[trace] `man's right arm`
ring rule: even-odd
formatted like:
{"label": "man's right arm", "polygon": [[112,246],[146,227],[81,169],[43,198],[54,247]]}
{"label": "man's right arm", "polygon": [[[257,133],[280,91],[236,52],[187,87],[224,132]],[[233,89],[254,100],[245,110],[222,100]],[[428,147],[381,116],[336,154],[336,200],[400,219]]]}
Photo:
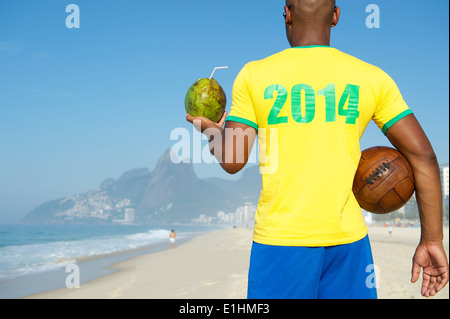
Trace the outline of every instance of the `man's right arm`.
{"label": "man's right arm", "polygon": [[255,140],[257,135],[257,130],[250,126],[238,122],[230,121],[224,122],[227,114],[226,111],[219,122],[215,123],[204,117],[193,117],[187,113],[186,120],[193,124],[196,129],[206,135],[209,141],[210,152],[214,155],[224,170],[230,174],[234,174],[240,171],[247,163]]}
{"label": "man's right arm", "polygon": [[209,141],[210,152],[214,155],[224,170],[230,174],[234,174],[238,172],[246,165],[255,140],[257,136],[258,129],[256,116],[253,103],[251,96],[251,84],[249,72],[247,64],[238,74],[233,85],[231,110],[228,118],[226,111],[218,123],[214,123],[205,117],[193,117],[187,113],[186,117],[187,121],[193,123],[196,129],[206,135]]}

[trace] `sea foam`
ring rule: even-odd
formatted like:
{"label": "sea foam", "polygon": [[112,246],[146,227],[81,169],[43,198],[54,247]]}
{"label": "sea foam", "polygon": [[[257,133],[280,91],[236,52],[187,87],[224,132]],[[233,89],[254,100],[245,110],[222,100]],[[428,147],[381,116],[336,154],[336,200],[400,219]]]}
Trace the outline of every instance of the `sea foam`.
{"label": "sea foam", "polygon": [[170,231],[163,229],[157,229],[134,234],[128,234],[113,236],[105,236],[86,239],[76,240],[57,241],[44,243],[19,245],[15,245],[0,247],[0,280],[12,279],[16,277],[31,274],[52,270],[64,267],[78,258],[112,253],[135,249],[153,244],[164,242],[169,238]]}

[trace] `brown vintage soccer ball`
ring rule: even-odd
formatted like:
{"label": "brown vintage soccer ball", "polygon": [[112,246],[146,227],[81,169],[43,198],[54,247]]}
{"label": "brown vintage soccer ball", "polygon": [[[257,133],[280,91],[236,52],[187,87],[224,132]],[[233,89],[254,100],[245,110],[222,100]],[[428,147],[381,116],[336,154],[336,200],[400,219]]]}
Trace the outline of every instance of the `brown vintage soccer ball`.
{"label": "brown vintage soccer ball", "polygon": [[362,208],[372,213],[381,214],[389,213],[399,209],[405,205],[414,193],[415,186],[412,168],[406,158],[397,150],[393,148],[381,146],[376,146],[363,151],[357,171],[354,179],[353,188],[354,195]]}

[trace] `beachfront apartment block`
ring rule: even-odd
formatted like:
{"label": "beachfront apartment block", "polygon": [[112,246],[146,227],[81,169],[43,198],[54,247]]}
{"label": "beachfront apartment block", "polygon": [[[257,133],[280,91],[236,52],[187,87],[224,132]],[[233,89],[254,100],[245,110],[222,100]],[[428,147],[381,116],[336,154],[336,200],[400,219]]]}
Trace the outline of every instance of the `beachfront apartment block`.
{"label": "beachfront apartment block", "polygon": [[449,197],[449,166],[448,164],[440,167],[441,174],[442,190],[444,199]]}
{"label": "beachfront apartment block", "polygon": [[443,209],[444,219],[444,221],[445,219],[448,226],[449,216],[449,166],[447,163],[446,165],[442,165],[440,168],[441,174],[442,191],[443,199]]}
{"label": "beachfront apartment block", "polygon": [[256,211],[256,205],[250,202],[246,202],[243,206],[238,206],[234,213],[227,213],[220,211],[214,216],[208,216],[205,214],[201,214],[196,218],[192,219],[191,222],[197,224],[216,224],[214,223],[223,224],[248,224],[254,222],[254,215]]}
{"label": "beachfront apartment block", "polygon": [[128,225],[133,224],[135,220],[135,209],[133,208],[126,208],[124,212],[124,218],[122,219],[112,219],[113,223],[123,224]]}

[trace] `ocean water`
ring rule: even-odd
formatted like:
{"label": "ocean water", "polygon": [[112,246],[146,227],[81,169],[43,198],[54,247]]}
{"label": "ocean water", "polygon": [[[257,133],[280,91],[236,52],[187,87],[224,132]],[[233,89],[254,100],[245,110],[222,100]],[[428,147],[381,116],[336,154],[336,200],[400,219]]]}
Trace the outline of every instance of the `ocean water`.
{"label": "ocean water", "polygon": [[[42,273],[62,268],[73,262],[76,258],[122,252],[168,242],[171,229],[166,226],[162,227],[143,225],[42,225],[17,224],[13,225],[0,225],[0,282],[11,280],[24,276]],[[176,226],[177,240],[182,240],[212,230],[210,227],[192,226]]]}

